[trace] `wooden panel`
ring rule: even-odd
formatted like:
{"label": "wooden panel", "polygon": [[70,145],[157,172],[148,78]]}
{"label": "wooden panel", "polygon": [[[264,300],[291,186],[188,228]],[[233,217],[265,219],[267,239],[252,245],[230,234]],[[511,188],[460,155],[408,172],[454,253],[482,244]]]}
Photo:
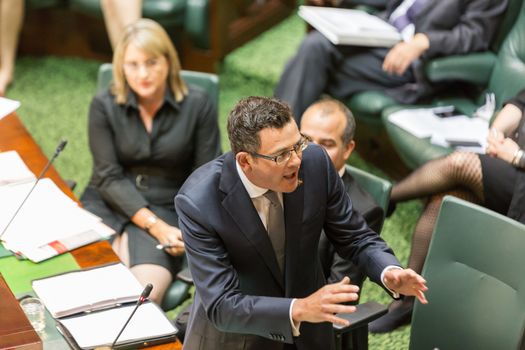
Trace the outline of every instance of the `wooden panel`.
{"label": "wooden panel", "polygon": [[0,349],[11,349],[40,350],[43,348],[41,339],[33,328],[20,306],[17,300],[10,290],[1,274],[0,275]]}

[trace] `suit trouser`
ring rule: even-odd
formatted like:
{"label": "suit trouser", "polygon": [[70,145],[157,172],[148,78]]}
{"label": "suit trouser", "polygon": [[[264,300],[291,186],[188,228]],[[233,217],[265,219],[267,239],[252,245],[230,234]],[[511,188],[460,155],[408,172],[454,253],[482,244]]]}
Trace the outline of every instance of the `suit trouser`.
{"label": "suit trouser", "polygon": [[299,122],[301,116],[308,106],[318,100],[323,93],[327,93],[338,99],[344,99],[350,97],[353,93],[369,90],[383,90],[387,88],[394,88],[414,81],[414,76],[410,68],[401,76],[390,75],[382,70],[382,63],[389,49],[352,46],[335,46],[319,32],[313,30],[304,39],[296,55],[287,64],[275,91],[275,96],[287,102],[291,105],[295,118]]}

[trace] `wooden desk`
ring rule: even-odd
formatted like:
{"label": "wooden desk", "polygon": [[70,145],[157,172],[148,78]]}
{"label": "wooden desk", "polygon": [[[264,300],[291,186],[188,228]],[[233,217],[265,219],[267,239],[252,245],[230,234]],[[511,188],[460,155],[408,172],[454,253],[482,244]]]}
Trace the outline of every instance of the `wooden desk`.
{"label": "wooden desk", "polygon": [[[0,152],[11,150],[16,150],[32,172],[38,175],[44,167],[48,160],[15,113],[14,112],[0,121]],[[79,266],[82,268],[91,267],[113,262],[118,262],[119,258],[115,254],[107,241],[100,241],[95,243],[76,249],[71,252]],[[45,176],[51,178],[60,189],[72,199],[77,200],[75,196],[52,165]],[[156,350],[179,350],[183,347],[179,341],[148,348]]]}

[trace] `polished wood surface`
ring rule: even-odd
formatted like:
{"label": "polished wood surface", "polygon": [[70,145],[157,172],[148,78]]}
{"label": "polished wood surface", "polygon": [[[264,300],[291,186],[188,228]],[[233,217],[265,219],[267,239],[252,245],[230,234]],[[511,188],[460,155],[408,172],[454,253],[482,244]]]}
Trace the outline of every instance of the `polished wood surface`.
{"label": "polished wood surface", "polygon": [[20,306],[1,274],[0,275],[0,350],[24,349],[27,350],[40,350],[43,348],[41,339],[31,325]]}
{"label": "polished wood surface", "polygon": [[[0,120],[0,152],[12,150],[16,150],[27,165],[37,176],[45,166],[48,160],[38,145],[29,133],[16,114],[14,113]],[[113,251],[110,244],[106,241],[101,241],[73,250],[71,253],[81,268],[92,267],[113,262],[117,262],[120,260]],[[53,166],[51,166],[45,176],[51,178],[59,188],[71,198],[77,200],[75,196]],[[161,350],[177,350],[182,348],[181,342],[177,342],[150,347],[150,349]]]}

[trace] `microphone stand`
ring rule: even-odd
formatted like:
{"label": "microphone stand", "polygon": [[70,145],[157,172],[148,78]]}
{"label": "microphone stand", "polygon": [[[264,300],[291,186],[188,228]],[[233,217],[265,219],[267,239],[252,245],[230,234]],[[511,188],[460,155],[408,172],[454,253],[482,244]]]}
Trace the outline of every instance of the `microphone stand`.
{"label": "microphone stand", "polygon": [[139,298],[135,307],[130,315],[122,328],[113,342],[110,347],[110,349],[113,349],[117,341],[130,321],[140,305],[144,304],[143,303],[147,298],[151,292],[153,288],[153,284],[147,284],[140,297]]}
{"label": "microphone stand", "polygon": [[67,140],[62,139],[56,149],[51,159],[47,162],[45,166],[39,175],[31,188],[22,202],[18,207],[14,214],[9,221],[0,234],[0,240],[16,217],[23,206],[31,194],[38,183],[47,171],[51,165],[58,156],[60,154],[67,144]]}

